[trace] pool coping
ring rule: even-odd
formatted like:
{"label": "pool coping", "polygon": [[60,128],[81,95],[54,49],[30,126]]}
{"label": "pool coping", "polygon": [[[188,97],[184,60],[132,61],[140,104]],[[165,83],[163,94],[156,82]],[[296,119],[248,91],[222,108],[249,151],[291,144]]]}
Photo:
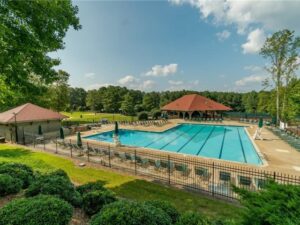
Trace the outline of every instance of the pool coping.
{"label": "pool coping", "polygon": [[[136,131],[154,133],[161,133],[175,128],[181,125],[186,124],[202,125],[219,126],[225,126],[240,127],[245,129],[247,135],[253,145],[254,148],[256,153],[262,162],[262,164],[257,164],[245,163],[236,161],[214,158],[203,156],[186,154],[164,150],[159,150],[157,149],[144,147],[127,145],[122,145],[119,147],[123,147],[131,149],[140,149],[150,151],[154,151],[158,153],[173,154],[179,156],[181,155],[185,157],[190,157],[207,160],[214,160],[225,163],[231,163],[246,166],[261,168],[268,166],[267,162],[261,153],[258,147],[254,141],[251,137],[246,127],[250,126],[238,125],[214,124],[187,123],[183,122],[179,122],[174,125],[174,126],[164,130],[158,131],[137,130],[133,129],[121,129],[123,130]],[[91,135],[82,136],[82,138],[88,140],[85,138],[95,136],[99,134],[110,132],[111,132],[115,129],[111,128],[111,129]],[[100,143],[107,145],[111,145],[115,146],[116,145],[112,142],[108,142],[95,140],[90,139],[89,141]]]}

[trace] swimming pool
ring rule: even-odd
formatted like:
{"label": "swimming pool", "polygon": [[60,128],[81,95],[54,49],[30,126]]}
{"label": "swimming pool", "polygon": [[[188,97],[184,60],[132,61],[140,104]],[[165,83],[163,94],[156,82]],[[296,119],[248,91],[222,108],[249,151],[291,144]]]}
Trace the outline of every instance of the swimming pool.
{"label": "swimming pool", "polygon": [[[257,165],[261,165],[262,161],[247,134],[244,127],[238,126],[208,125],[192,124],[181,124],[163,132],[154,132],[119,129],[119,135],[122,145],[142,147],[152,149],[161,150],[191,155],[201,156],[205,157],[232,161]],[[107,142],[113,142],[113,131],[110,131],[85,137],[85,139]]]}

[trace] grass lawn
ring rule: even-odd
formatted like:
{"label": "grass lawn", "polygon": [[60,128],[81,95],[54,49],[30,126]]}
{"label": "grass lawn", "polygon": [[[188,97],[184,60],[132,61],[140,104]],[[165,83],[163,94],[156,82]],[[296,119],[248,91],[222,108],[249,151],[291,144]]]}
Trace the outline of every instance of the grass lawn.
{"label": "grass lawn", "polygon": [[110,121],[115,121],[113,120],[122,121],[132,121],[136,120],[136,117],[127,116],[119,114],[102,113],[84,112],[76,111],[78,112],[71,112],[73,113],[65,112],[60,112],[63,114],[69,117],[69,119],[64,120],[67,121],[81,123],[99,122],[102,119],[107,119]]}
{"label": "grass lawn", "polygon": [[35,152],[22,148],[4,144],[0,144],[0,162],[17,162],[26,164],[41,172],[48,172],[57,169],[62,169],[66,171],[74,183],[81,184],[90,181],[101,180],[105,182],[107,187],[116,192],[119,197],[141,201],[152,199],[161,199],[173,203],[180,212],[190,210],[195,211],[199,211],[210,217],[219,218],[226,218],[239,219],[241,214],[241,209],[231,204],[218,200],[214,200],[204,196],[169,187],[138,179],[134,177],[121,174],[111,171],[88,167],[84,168],[77,167],[71,160],[43,152]]}

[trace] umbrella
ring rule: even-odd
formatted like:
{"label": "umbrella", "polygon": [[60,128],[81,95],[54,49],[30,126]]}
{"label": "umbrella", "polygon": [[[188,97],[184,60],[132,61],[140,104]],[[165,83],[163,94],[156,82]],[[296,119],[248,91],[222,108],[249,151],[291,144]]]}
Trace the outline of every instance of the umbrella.
{"label": "umbrella", "polygon": [[261,118],[259,118],[258,127],[261,128],[263,127],[263,119]]}
{"label": "umbrella", "polygon": [[62,127],[60,127],[60,139],[64,139],[64,131]]}
{"label": "umbrella", "polygon": [[118,126],[118,122],[116,120],[115,124],[115,128],[114,132],[115,136],[118,136],[119,132]]}
{"label": "umbrella", "polygon": [[38,130],[38,134],[41,135],[43,134],[42,130],[42,126],[40,125],[39,124]]}
{"label": "umbrella", "polygon": [[80,132],[77,132],[77,146],[82,147],[81,135]]}

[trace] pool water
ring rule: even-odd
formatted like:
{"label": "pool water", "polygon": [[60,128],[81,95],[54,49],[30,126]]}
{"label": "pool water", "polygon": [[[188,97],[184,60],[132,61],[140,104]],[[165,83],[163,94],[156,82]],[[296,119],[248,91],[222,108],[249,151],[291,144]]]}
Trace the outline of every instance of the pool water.
{"label": "pool water", "polygon": [[[131,130],[119,129],[119,135],[120,141],[122,145],[142,147],[152,149],[161,150],[191,155],[201,156],[205,157],[232,161],[257,165],[261,165],[262,162],[247,134],[244,127],[238,126],[209,125],[187,124],[181,124],[171,129],[161,132],[154,132]],[[113,131],[110,131],[85,137],[83,138],[87,139],[105,142],[113,142]]]}

